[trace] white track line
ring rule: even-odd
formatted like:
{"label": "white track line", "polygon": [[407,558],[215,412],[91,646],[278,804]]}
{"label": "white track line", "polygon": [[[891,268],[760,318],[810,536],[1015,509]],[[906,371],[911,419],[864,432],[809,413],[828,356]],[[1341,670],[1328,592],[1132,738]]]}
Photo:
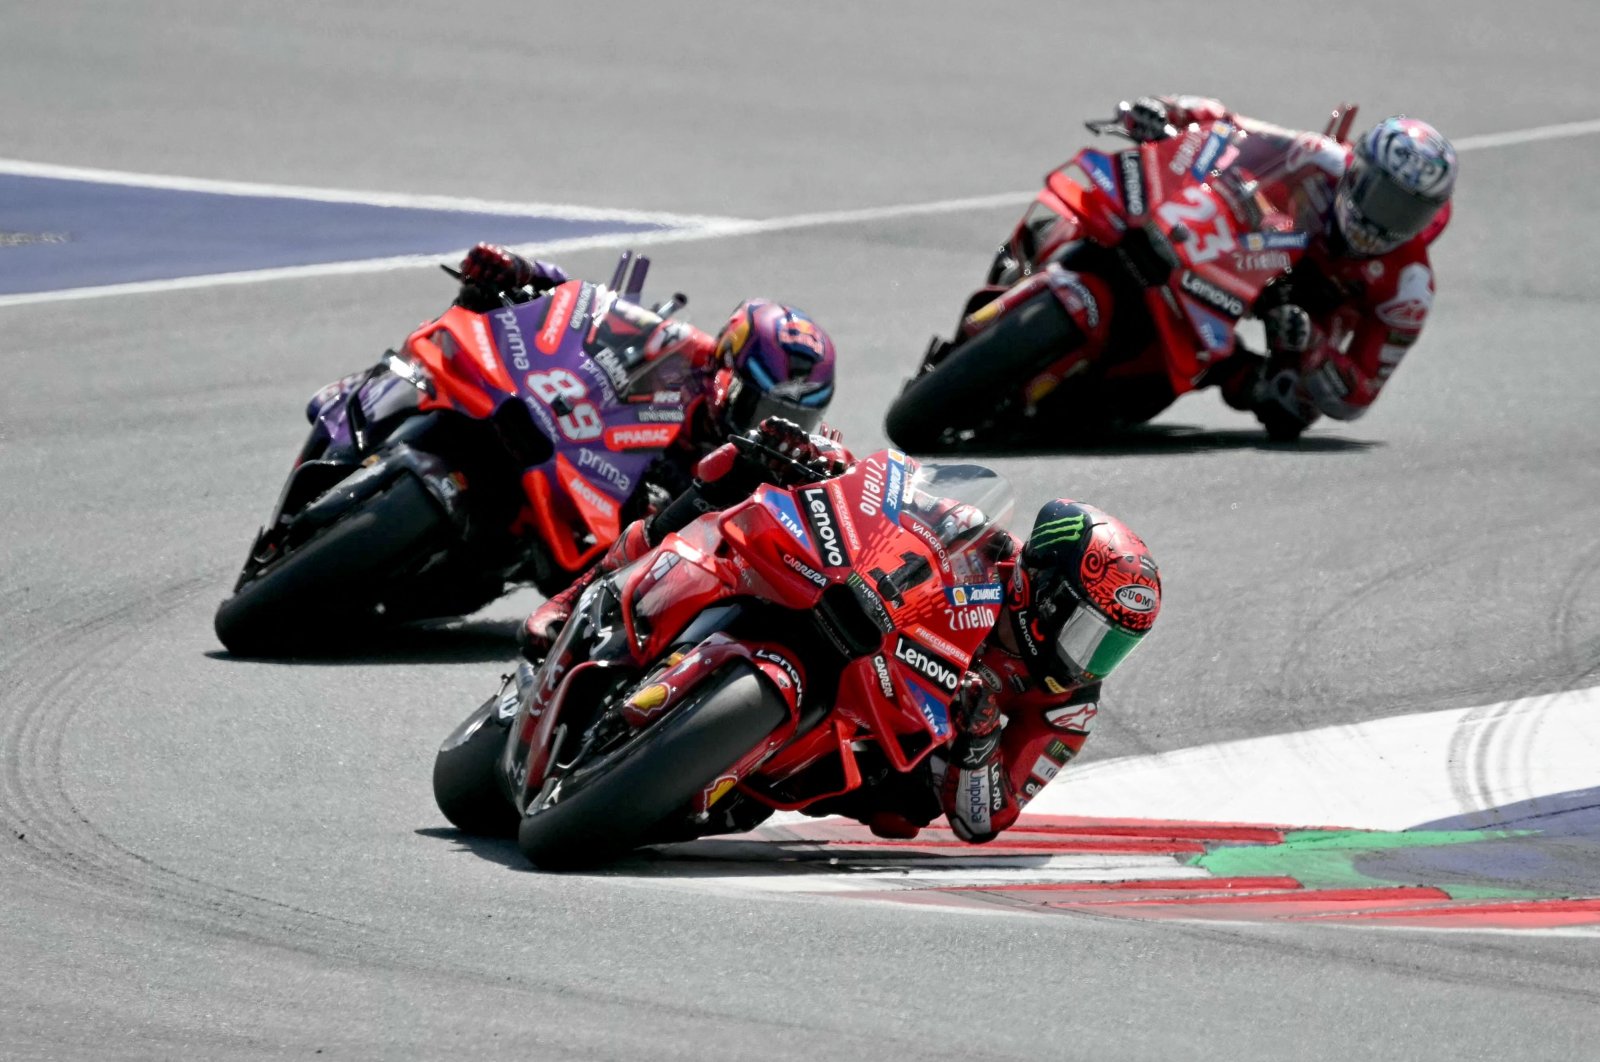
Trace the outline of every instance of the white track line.
{"label": "white track line", "polygon": [[0,175],[31,177],[229,196],[273,198],[382,207],[515,216],[556,216],[563,219],[686,226],[703,225],[742,220],[711,216],[605,208],[542,202],[515,202],[463,197],[336,189],[208,179],[67,166],[0,158]]}
{"label": "white track line", "polygon": [[[0,173],[231,195],[308,199],[319,201],[522,216],[555,214],[579,220],[609,220],[682,226],[671,231],[589,237],[517,246],[522,253],[549,254],[599,248],[688,242],[892,220],[1022,204],[1034,198],[1033,190],[859,209],[810,213],[760,220],[713,216],[644,212],[541,203],[520,203],[426,195],[347,191],[130,173],[0,159]],[[393,271],[431,265],[461,256],[465,248],[428,255],[397,256],[0,296],[0,308],[113,296],[187,290],[312,277]],[[1459,153],[1600,133],[1600,118],[1466,137],[1454,142]]]}

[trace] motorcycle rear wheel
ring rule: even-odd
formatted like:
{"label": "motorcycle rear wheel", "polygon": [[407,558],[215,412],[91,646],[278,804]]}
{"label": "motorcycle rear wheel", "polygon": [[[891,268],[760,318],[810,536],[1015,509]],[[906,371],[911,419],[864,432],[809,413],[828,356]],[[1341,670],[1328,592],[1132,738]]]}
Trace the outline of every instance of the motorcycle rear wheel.
{"label": "motorcycle rear wheel", "polygon": [[533,864],[548,871],[578,869],[609,861],[646,842],[654,829],[675,813],[686,813],[692,800],[785,721],[789,712],[776,691],[747,664],[737,663],[707,681],[692,701],[592,763],[580,765],[564,777],[548,803],[525,814],[518,830],[519,847]]}
{"label": "motorcycle rear wheel", "polygon": [[1081,335],[1054,295],[1045,291],[999,319],[989,328],[950,353],[934,369],[911,380],[887,410],[885,422],[886,435],[899,447],[912,452],[935,452],[950,448],[950,442],[964,432],[972,432],[981,443],[986,429],[996,420],[995,410],[1020,393],[1028,378],[1068,351]]}
{"label": "motorcycle rear wheel", "polygon": [[220,605],[213,624],[218,638],[231,653],[241,656],[277,656],[337,645],[385,620],[385,599],[403,593],[398,580],[407,569],[443,546],[454,531],[440,505],[417,478],[406,473],[384,491],[355,506],[328,527],[277,560]]}

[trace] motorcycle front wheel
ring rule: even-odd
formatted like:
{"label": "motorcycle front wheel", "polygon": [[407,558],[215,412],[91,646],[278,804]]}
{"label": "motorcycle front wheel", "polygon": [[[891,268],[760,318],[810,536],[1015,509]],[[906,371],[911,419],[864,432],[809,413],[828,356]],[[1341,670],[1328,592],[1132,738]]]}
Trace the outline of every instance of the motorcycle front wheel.
{"label": "motorcycle front wheel", "polygon": [[277,656],[326,648],[349,640],[390,619],[386,602],[404,596],[403,579],[422,562],[447,545],[454,530],[438,502],[414,475],[404,474],[382,492],[355,505],[330,525],[273,561],[219,606],[213,625],[218,638],[231,653],[242,656]]}
{"label": "motorcycle front wheel", "polygon": [[512,837],[517,831],[519,816],[500,779],[500,759],[508,740],[508,721],[502,720],[499,708],[503,693],[490,698],[457,727],[437,752],[432,779],[436,804],[450,822],[465,833],[485,836]]}
{"label": "motorcycle front wheel", "polygon": [[677,813],[686,813],[693,799],[783,723],[789,712],[775,689],[749,665],[738,662],[705,682],[696,695],[663,719],[591,761],[575,765],[525,813],[517,833],[520,849],[537,867],[553,870],[577,869],[614,859],[647,842],[654,829]]}
{"label": "motorcycle front wheel", "polygon": [[885,430],[890,439],[903,450],[926,453],[948,449],[957,441],[985,441],[985,435],[1001,425],[1004,409],[1016,407],[1026,381],[1080,341],[1080,332],[1052,293],[1043,292],[1002,317],[990,327],[948,354],[936,367],[909,381],[886,413]]}

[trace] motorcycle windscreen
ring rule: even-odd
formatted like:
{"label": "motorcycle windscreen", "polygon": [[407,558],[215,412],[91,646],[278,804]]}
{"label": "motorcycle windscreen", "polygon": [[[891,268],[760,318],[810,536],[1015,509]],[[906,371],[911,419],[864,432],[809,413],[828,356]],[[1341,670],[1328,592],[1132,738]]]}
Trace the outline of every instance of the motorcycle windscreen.
{"label": "motorcycle windscreen", "polygon": [[[994,534],[1012,518],[1015,508],[1015,491],[1009,481],[999,473],[981,464],[931,462],[912,466],[900,502],[901,511],[919,520],[933,532],[954,562],[971,554],[971,560],[994,540]],[[969,562],[961,567],[972,569],[976,566]]]}

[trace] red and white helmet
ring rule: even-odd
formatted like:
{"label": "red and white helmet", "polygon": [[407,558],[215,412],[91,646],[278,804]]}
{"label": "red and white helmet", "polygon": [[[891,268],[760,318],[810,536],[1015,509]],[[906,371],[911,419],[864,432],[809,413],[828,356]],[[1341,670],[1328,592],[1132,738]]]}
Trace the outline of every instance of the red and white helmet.
{"label": "red and white helmet", "polygon": [[1335,214],[1338,227],[1349,249],[1357,255],[1370,256],[1385,254],[1420,234],[1448,201],[1453,191],[1458,167],[1456,153],[1449,141],[1428,123],[1398,115],[1383,120],[1355,141],[1352,160],[1340,181],[1335,195]]}

